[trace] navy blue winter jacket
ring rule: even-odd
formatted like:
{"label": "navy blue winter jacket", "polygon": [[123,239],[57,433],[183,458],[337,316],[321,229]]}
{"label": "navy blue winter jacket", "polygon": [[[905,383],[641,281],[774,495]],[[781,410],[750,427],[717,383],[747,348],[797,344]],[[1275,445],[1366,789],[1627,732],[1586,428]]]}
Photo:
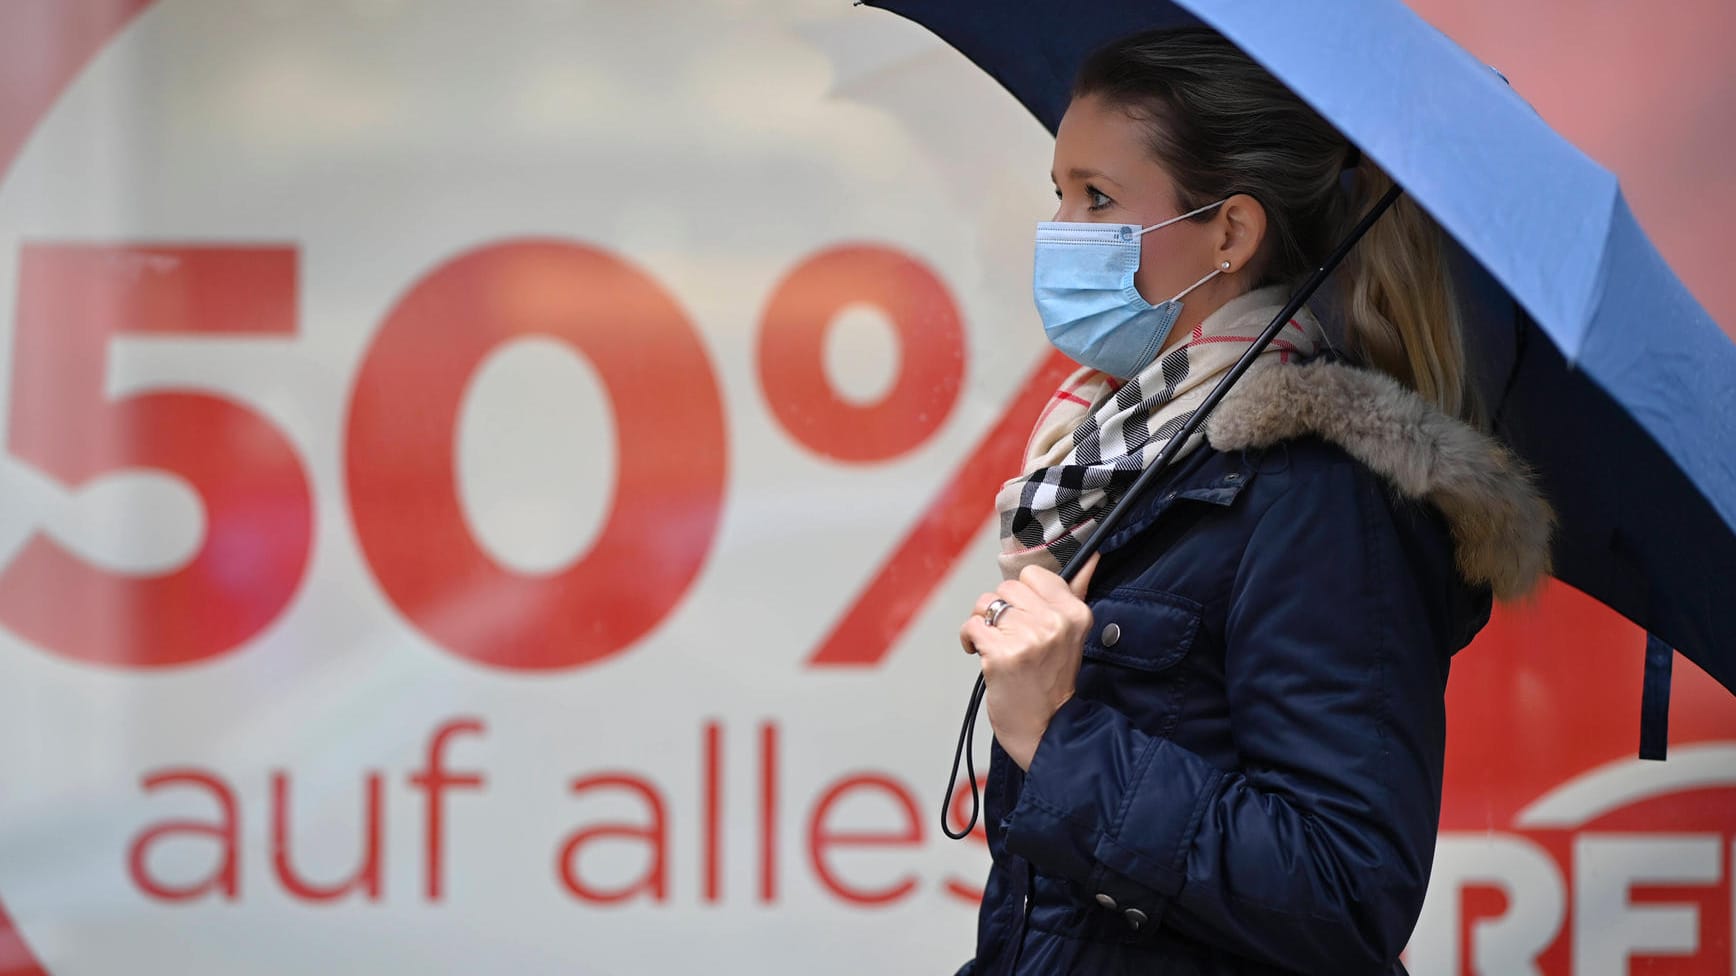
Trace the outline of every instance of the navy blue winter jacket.
{"label": "navy blue winter jacket", "polygon": [[984,807],[992,864],[979,919],[977,956],[960,974],[1128,974],[1403,973],[1398,958],[1418,917],[1428,880],[1439,817],[1449,659],[1487,622],[1492,598],[1525,592],[1547,569],[1550,513],[1512,457],[1497,442],[1443,415],[1378,373],[1325,362],[1251,371],[1212,419],[1209,446],[1186,455],[1108,543],[1087,599],[1095,614],[1074,696],[1055,714],[1025,774],[995,745]]}

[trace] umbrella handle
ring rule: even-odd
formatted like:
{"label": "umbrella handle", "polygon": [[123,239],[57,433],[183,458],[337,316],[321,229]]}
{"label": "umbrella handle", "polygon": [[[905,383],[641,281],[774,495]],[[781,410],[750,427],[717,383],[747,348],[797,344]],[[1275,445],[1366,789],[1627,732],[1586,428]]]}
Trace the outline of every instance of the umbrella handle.
{"label": "umbrella handle", "polygon": [[[1060,572],[1064,580],[1071,582],[1089,558],[1096,553],[1139,497],[1155,482],[1187,441],[1199,430],[1234,383],[1241,378],[1302,305],[1308,300],[1380,216],[1394,204],[1403,191],[1397,182],[1378,200],[1298,290],[1202,402],[1200,406],[1105,515]],[[981,804],[972,757],[976,719],[986,692],[986,682],[979,672],[961,728],[947,788],[942,795],[941,827],[946,836],[957,841],[966,838],[978,822]],[[948,816],[961,760],[968,774],[972,800],[971,814],[963,832],[952,832]]]}

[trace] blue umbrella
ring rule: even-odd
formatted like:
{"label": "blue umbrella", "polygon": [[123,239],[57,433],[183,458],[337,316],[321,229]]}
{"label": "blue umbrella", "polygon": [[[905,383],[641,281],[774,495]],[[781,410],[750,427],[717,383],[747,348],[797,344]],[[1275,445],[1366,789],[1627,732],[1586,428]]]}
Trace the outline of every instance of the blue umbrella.
{"label": "blue umbrella", "polygon": [[1648,631],[1641,754],[1661,758],[1672,646],[1736,693],[1736,412],[1736,348],[1682,285],[1640,229],[1612,175],[1556,133],[1496,74],[1395,0],[1333,0],[1331,4],[1253,3],[1242,0],[1106,0],[1088,9],[1048,0],[867,0],[928,27],[1000,81],[1053,132],[1065,110],[1074,74],[1089,53],[1110,40],[1144,29],[1204,22],[1234,41],[1339,128],[1438,220],[1460,249],[1455,263],[1469,307],[1467,345],[1499,434],[1537,470],[1542,487],[1559,511],[1554,574],[1623,614]]}

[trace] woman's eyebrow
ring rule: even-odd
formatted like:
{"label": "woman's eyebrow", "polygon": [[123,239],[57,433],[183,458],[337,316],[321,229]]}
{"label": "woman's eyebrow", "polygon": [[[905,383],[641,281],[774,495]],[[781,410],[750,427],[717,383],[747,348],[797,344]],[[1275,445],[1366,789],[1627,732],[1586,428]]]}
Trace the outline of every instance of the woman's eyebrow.
{"label": "woman's eyebrow", "polygon": [[1098,170],[1076,167],[1068,171],[1069,178],[1076,180],[1086,180],[1097,179],[1118,186],[1122,184]]}

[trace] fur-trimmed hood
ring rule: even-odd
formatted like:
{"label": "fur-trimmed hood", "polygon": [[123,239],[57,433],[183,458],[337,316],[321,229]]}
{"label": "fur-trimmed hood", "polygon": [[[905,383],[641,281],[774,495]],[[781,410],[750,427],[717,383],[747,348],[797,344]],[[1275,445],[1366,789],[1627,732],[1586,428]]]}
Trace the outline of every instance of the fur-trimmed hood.
{"label": "fur-trimmed hood", "polygon": [[1458,572],[1468,582],[1488,584],[1497,598],[1510,600],[1528,594],[1550,571],[1550,540],[1555,521],[1552,509],[1534,485],[1524,464],[1497,440],[1448,415],[1385,374],[1324,359],[1297,366],[1281,365],[1264,357],[1228,393],[1207,422],[1208,443],[1222,451],[1267,447],[1291,438],[1312,434],[1331,442],[1386,480],[1401,496],[1434,504],[1445,515],[1454,540]]}

